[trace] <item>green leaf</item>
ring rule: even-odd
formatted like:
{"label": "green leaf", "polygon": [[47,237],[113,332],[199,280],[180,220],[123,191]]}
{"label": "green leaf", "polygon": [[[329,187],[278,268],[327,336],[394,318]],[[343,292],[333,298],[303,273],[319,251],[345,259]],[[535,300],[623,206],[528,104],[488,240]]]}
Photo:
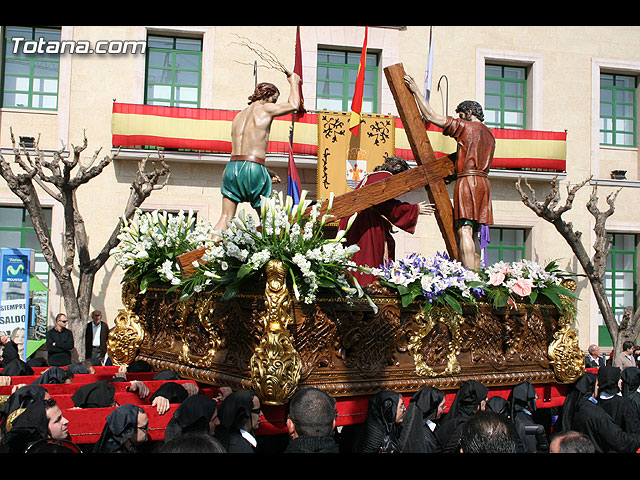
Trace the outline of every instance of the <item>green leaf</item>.
{"label": "green leaf", "polygon": [[226,301],[231,299],[237,296],[241,289],[242,283],[243,282],[237,281],[228,285],[225,290],[221,298],[222,300]]}
{"label": "green leaf", "polygon": [[579,299],[579,297],[571,290],[565,287],[560,285],[558,285],[551,287],[547,287],[559,295],[563,295],[574,299]]}
{"label": "green leaf", "polygon": [[401,300],[403,308],[404,307],[406,307],[411,304],[414,300],[414,299],[413,295],[409,294],[404,294],[406,295],[401,295]]}
{"label": "green leaf", "polygon": [[505,291],[501,289],[496,289],[498,290],[493,291],[493,303],[496,308],[501,308],[507,306],[508,298],[508,296]]}
{"label": "green leaf", "polygon": [[252,272],[253,271],[250,265],[246,264],[243,264],[238,270],[236,277],[237,279],[241,279]]}
{"label": "green leaf", "polygon": [[449,295],[444,295],[444,301],[459,314],[461,315],[462,313],[462,309],[460,303],[453,297]]}
{"label": "green leaf", "polygon": [[548,288],[544,288],[539,292],[551,300],[558,309],[562,309],[562,301],[560,297],[557,293],[552,290]]}
{"label": "green leaf", "polygon": [[532,304],[535,303],[538,296],[538,290],[533,289],[530,295],[530,301]]}
{"label": "green leaf", "polygon": [[150,284],[158,280],[160,278],[154,273],[150,273],[142,277],[142,278],[140,282],[140,287],[139,287],[141,291],[146,291],[146,290]]}

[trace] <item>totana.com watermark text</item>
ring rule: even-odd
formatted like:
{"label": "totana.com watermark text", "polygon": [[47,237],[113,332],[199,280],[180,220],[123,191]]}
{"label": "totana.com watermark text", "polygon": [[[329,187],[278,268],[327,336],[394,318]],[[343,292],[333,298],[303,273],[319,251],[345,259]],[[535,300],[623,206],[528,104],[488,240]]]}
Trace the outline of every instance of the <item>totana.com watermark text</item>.
{"label": "totana.com watermark text", "polygon": [[143,40],[139,41],[127,40],[102,40],[96,41],[94,45],[90,41],[82,40],[75,41],[71,40],[46,40],[42,37],[37,40],[29,40],[19,37],[12,38],[13,44],[13,54],[17,55],[20,54],[130,54],[145,53],[147,42]]}

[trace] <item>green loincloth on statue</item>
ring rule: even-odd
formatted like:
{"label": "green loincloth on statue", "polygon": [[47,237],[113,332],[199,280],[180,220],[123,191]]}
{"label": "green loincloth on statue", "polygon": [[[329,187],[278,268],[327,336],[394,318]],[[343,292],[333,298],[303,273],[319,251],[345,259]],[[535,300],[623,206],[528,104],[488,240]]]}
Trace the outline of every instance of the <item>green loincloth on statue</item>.
{"label": "green loincloth on statue", "polygon": [[237,203],[246,202],[251,203],[252,207],[258,209],[260,205],[261,196],[270,197],[272,190],[272,180],[265,166],[251,161],[232,161],[226,165],[223,175],[223,183],[221,191],[222,195],[227,197]]}
{"label": "green loincloth on statue", "polygon": [[474,232],[479,232],[482,226],[483,225],[475,220],[473,220],[462,218],[459,219],[455,220],[454,224],[455,228],[459,228],[463,226],[472,226]]}

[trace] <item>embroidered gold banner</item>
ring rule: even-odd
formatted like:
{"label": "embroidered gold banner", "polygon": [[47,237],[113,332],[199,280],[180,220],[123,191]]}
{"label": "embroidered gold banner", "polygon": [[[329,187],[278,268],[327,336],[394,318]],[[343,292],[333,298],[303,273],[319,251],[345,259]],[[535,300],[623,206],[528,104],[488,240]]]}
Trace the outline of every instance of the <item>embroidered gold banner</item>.
{"label": "embroidered gold banner", "polygon": [[321,111],[317,113],[318,139],[317,188],[316,199],[327,199],[332,191],[337,196],[351,191],[363,178],[366,173],[371,173],[375,167],[383,163],[386,156],[395,156],[395,120],[393,116],[363,114],[362,122],[358,136],[352,134],[348,128],[350,114],[346,112],[337,112]]}

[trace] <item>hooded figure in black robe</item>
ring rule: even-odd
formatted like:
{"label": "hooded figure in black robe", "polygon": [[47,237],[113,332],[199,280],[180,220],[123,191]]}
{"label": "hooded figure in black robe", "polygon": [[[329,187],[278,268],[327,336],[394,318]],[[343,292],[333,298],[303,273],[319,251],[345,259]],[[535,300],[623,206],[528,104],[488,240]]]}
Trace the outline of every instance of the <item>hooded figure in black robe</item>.
{"label": "hooded figure in black robe", "polygon": [[173,382],[167,382],[160,386],[151,396],[149,400],[151,404],[155,398],[160,396],[166,398],[169,402],[171,404],[181,403],[189,397],[188,393],[186,389],[180,384]]}
{"label": "hooded figure in black robe", "polygon": [[71,396],[75,406],[81,408],[102,408],[109,407],[114,405],[115,387],[106,380],[83,385]]}
{"label": "hooded figure in black robe", "polygon": [[72,380],[74,376],[73,372],[68,371],[57,366],[53,366],[41,374],[36,380],[32,382],[33,385],[46,384],[64,384],[68,379]]}
{"label": "hooded figure in black robe", "polygon": [[90,374],[90,371],[88,367],[82,362],[78,362],[68,366],[66,369],[69,372],[73,373],[74,375],[79,374]]}
{"label": "hooded figure in black robe", "polygon": [[576,383],[577,388],[573,389],[567,396],[563,409],[562,430],[574,430],[584,434],[591,440],[597,453],[632,453],[640,448],[640,435],[624,432],[604,409],[597,405],[597,375],[587,371]]}
{"label": "hooded figure in black robe", "polygon": [[165,380],[180,380],[180,378],[178,374],[171,370],[167,369],[166,369],[156,373],[153,377],[152,380],[156,381]]}
{"label": "hooded figure in black robe", "polygon": [[207,396],[200,394],[196,394],[184,400],[174,413],[172,418],[166,426],[164,439],[165,443],[186,433],[200,433],[213,434],[209,430],[209,425],[217,409],[217,402]]}
{"label": "hooded figure in black robe", "polygon": [[[12,413],[20,409],[24,409],[33,403],[44,400],[49,395],[43,386],[26,385],[16,390],[7,400],[0,409],[0,442],[4,443],[7,431],[7,422]],[[5,444],[4,452],[7,448]]]}
{"label": "hooded figure in black robe", "polygon": [[396,421],[398,406],[402,399],[401,395],[396,392],[388,390],[384,390],[369,398],[369,402],[367,415],[356,446],[356,452],[361,453],[389,453],[398,452],[399,425]]}
{"label": "hooded figure in black robe", "polygon": [[253,399],[255,395],[253,392],[245,391],[237,391],[228,396],[218,407],[218,417],[220,420],[220,425],[216,427],[215,436],[222,444],[225,449],[228,453],[255,453],[255,448],[242,435],[240,430],[245,428],[251,420],[253,408]]}
{"label": "hooded figure in black robe", "polygon": [[9,340],[4,344],[4,348],[2,350],[2,355],[0,358],[0,367],[4,367],[15,359],[19,359],[18,346],[13,340]]}
{"label": "hooded figure in black robe", "polygon": [[622,396],[620,388],[621,372],[618,367],[608,366],[601,366],[598,371],[598,405],[602,407],[625,432],[640,434],[640,420],[633,405],[626,397]]}
{"label": "hooded figure in black robe", "polygon": [[34,370],[26,363],[20,359],[17,358],[6,364],[2,370],[1,374],[5,376],[29,376],[34,375]]}
{"label": "hooded figure in black robe", "polygon": [[537,425],[533,418],[533,413],[536,409],[536,400],[537,396],[535,390],[531,384],[526,381],[513,387],[508,400],[511,405],[511,410],[510,417],[515,426],[519,441],[519,451],[526,453],[535,453],[537,449],[537,445],[536,436],[525,434],[525,426]]}
{"label": "hooded figure in black robe", "polygon": [[153,372],[153,366],[147,362],[143,360],[136,360],[127,366],[127,373],[136,373]]}
{"label": "hooded figure in black robe", "polygon": [[586,372],[570,387],[555,425],[555,431],[565,431],[572,430],[572,420],[578,400],[582,398],[589,399],[594,392],[597,381],[597,375],[591,372]]}
{"label": "hooded figure in black robe", "polygon": [[437,449],[437,443],[434,431],[429,427],[429,421],[433,422],[440,406],[445,398],[445,394],[440,390],[434,387],[427,386],[420,389],[417,393],[413,395],[406,410],[402,424],[402,429],[398,445],[400,452],[405,453],[435,453]]}
{"label": "hooded figure in black robe", "polygon": [[141,409],[138,405],[126,404],[117,408],[106,418],[105,425],[99,439],[94,448],[94,453],[137,453],[138,449],[136,443],[131,439],[137,434],[138,424],[138,415]]}
{"label": "hooded figure in black robe", "polygon": [[622,371],[621,376],[622,383],[621,392],[624,397],[629,399],[634,406],[637,414],[640,418],[640,393],[638,390],[640,387],[640,368],[634,367],[628,367]]}
{"label": "hooded figure in black robe", "polygon": [[500,396],[496,395],[491,397],[487,401],[486,406],[486,410],[501,414],[510,419],[511,417],[511,406],[510,402],[506,399]]}
{"label": "hooded figure in black robe", "polygon": [[46,416],[45,404],[43,399],[37,399],[25,406],[12,411],[7,417],[4,426],[7,431],[3,433],[2,440],[2,451],[10,453],[24,453],[29,445],[34,442],[41,440],[46,439],[48,435],[48,420]]}
{"label": "hooded figure in black robe", "polygon": [[463,426],[478,410],[482,408],[482,402],[486,400],[488,395],[488,388],[479,382],[472,380],[462,382],[451,408],[445,416],[436,431],[436,436],[439,446],[439,452],[446,453],[459,453],[459,443],[461,436]]}

